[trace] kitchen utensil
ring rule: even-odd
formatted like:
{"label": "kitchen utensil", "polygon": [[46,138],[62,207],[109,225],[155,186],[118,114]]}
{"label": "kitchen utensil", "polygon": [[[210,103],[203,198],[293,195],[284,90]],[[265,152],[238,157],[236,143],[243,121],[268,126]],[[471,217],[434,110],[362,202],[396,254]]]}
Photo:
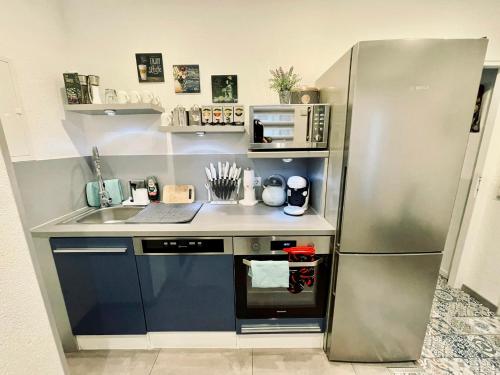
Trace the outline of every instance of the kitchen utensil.
{"label": "kitchen utensil", "polygon": [[285,179],[280,175],[275,174],[270,176],[265,180],[263,185],[264,189],[262,193],[262,199],[265,204],[269,206],[281,206],[285,203],[286,199],[286,193],[285,189],[286,185]]}
{"label": "kitchen utensil", "polygon": [[163,203],[190,203],[194,202],[195,196],[195,191],[193,185],[165,185],[163,188],[163,200],[162,198]]}
{"label": "kitchen utensil", "polygon": [[201,113],[201,125],[208,125],[212,123],[212,107],[210,106],[202,106]]}
{"label": "kitchen utensil", "polygon": [[205,183],[205,187],[207,190],[207,198],[209,202],[212,200],[211,197],[211,184],[209,183]]}
{"label": "kitchen utensil", "polygon": [[156,105],[161,106],[161,100],[159,96],[158,95],[154,97],[152,101],[152,104]]}
{"label": "kitchen utensil", "polygon": [[108,104],[113,104],[117,102],[117,93],[115,89],[105,89],[105,103]]}
{"label": "kitchen utensil", "polygon": [[141,98],[142,96],[142,102],[145,103],[151,103],[153,100],[154,96],[151,91],[145,90],[142,92]]}
{"label": "kitchen utensil", "polygon": [[130,91],[129,96],[129,101],[130,103],[135,104],[140,103],[142,100],[141,96],[138,91],[133,90],[135,91]]}
{"label": "kitchen utensil", "polygon": [[129,99],[129,96],[127,92],[123,90],[119,90],[117,93],[117,103],[120,104],[124,104],[128,103]]}
{"label": "kitchen utensil", "polygon": [[188,121],[188,125],[194,125],[196,126],[201,125],[201,111],[199,106],[197,105],[193,105],[189,110]]}
{"label": "kitchen utensil", "polygon": [[178,107],[175,107],[172,113],[174,126],[186,126],[187,124],[187,113],[185,108],[181,106],[176,106]]}
{"label": "kitchen utensil", "polygon": [[89,75],[87,81],[88,88],[89,92],[90,100],[92,104],[102,104],[102,102],[99,91],[99,76],[93,75]]}
{"label": "kitchen utensil", "polygon": [[244,195],[244,199],[239,202],[241,204],[245,206],[252,206],[258,203],[255,196],[255,190],[254,186],[255,176],[254,170],[247,168],[244,171],[243,179]]}
{"label": "kitchen utensil", "polygon": [[79,80],[82,93],[82,104],[91,104],[90,93],[88,86],[88,77],[85,75],[78,75]]}

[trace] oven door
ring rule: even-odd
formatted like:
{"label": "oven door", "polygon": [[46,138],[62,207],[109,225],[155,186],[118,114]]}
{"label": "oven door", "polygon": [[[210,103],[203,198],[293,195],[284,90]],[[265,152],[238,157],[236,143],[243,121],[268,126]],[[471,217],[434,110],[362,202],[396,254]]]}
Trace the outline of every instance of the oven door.
{"label": "oven door", "polygon": [[315,283],[311,286],[304,285],[303,291],[294,294],[286,288],[253,288],[248,266],[246,261],[257,260],[287,260],[289,256],[285,255],[241,255],[235,256],[236,313],[237,319],[258,319],[281,318],[322,318],[325,314],[329,270],[331,261],[331,255],[318,255],[318,264],[315,268]]}
{"label": "oven door", "polygon": [[310,137],[312,120],[312,107],[303,105],[280,105],[278,106],[254,106],[250,107],[250,149],[298,149],[311,148],[312,146]]}

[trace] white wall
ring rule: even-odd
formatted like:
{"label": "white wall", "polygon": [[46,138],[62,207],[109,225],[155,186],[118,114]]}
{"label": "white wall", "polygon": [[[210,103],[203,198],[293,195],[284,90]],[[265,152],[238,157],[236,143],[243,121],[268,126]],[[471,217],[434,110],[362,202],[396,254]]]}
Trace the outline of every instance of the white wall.
{"label": "white wall", "polygon": [[0,237],[2,241],[0,248],[0,320],[0,374],[63,374],[62,351],[59,340],[54,336],[37,278],[35,267],[31,259],[30,251],[21,220],[21,216],[16,205],[15,196],[10,180],[13,174],[10,160],[6,160],[3,152],[6,148],[2,129],[0,125],[0,182]]}
{"label": "white wall", "polygon": [[480,188],[471,211],[470,223],[465,233],[461,234],[463,243],[458,244],[464,248],[457,250],[449,279],[453,287],[460,287],[464,284],[500,308],[500,227],[500,200],[497,196],[500,192],[500,145],[500,84],[498,76],[492,99],[491,107],[486,120],[485,137],[490,139],[483,143],[477,163],[484,165],[477,173],[481,176]]}
{"label": "white wall", "polygon": [[65,128],[62,122],[64,115],[61,104],[60,88],[62,84],[62,72],[66,63],[65,55],[67,43],[62,15],[61,1],[51,0],[32,0],[16,1],[0,0],[0,56],[10,58],[26,115],[32,147],[31,156],[24,159],[46,159],[80,155],[72,141],[77,138],[71,136],[73,129]]}
{"label": "white wall", "polygon": [[[278,97],[268,87],[269,68],[293,65],[303,78],[303,84],[311,83],[357,40],[417,37],[475,38],[485,36],[490,39],[487,60],[500,60],[500,27],[493,14],[500,12],[500,3],[496,0],[427,0],[418,2],[406,0],[371,1],[313,0],[306,2],[298,0],[221,0],[214,3],[204,0],[151,0],[138,3],[133,0],[27,0],[13,1],[1,0],[0,33],[5,36],[0,41],[0,56],[9,57],[15,70],[28,121],[33,146],[32,159],[47,159],[88,154],[92,144],[100,145],[102,154],[153,154],[207,152],[245,152],[245,136],[229,136],[221,143],[217,137],[170,136],[156,131],[161,120],[150,116],[120,118],[110,123],[109,119],[73,115],[63,112],[59,89],[63,86],[62,71],[76,71],[86,74],[93,73],[101,76],[103,86],[130,90],[146,88],[159,94],[168,110],[177,104],[186,105],[211,103],[210,74],[238,74],[240,104],[277,103]],[[166,83],[138,84],[136,75],[135,52],[163,52]],[[185,63],[200,64],[202,94],[174,95],[171,65]]]}

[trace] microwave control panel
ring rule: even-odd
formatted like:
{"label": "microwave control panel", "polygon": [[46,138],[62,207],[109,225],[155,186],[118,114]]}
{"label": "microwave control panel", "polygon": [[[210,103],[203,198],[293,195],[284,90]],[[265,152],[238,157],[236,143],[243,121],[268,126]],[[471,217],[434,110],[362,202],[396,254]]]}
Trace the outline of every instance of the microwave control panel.
{"label": "microwave control panel", "polygon": [[325,139],[325,123],[327,120],[327,116],[326,112],[327,106],[319,105],[313,106],[312,123],[312,142],[323,142]]}

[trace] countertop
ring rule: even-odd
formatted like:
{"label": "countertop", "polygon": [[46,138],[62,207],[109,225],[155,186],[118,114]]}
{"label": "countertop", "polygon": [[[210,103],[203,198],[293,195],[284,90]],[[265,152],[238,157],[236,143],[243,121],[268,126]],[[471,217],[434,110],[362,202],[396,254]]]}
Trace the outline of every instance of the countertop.
{"label": "countertop", "polygon": [[307,235],[335,235],[335,228],[313,210],[309,209],[303,216],[290,216],[285,214],[282,207],[269,207],[261,203],[254,206],[249,207],[238,205],[220,205],[204,204],[196,216],[190,223],[176,224],[133,224],[129,223],[101,224],[62,223],[82,213],[85,209],[79,210],[31,229],[33,236],[38,237],[47,237],[56,236],[60,237],[103,236],[115,237],[138,236],[220,236]]}

